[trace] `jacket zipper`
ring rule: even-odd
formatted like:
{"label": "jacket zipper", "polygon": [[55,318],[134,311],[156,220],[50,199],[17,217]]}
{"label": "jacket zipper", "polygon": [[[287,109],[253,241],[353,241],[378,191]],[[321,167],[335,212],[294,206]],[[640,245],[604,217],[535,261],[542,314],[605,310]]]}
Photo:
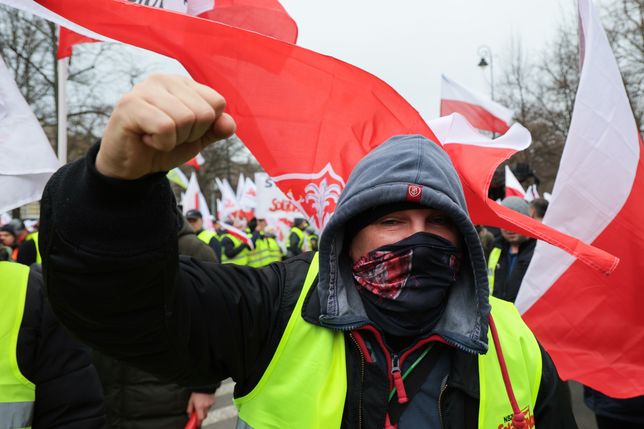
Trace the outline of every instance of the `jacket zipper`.
{"label": "jacket zipper", "polygon": [[447,384],[448,374],[447,376],[446,374],[441,383],[441,387],[438,400],[438,405],[439,417],[441,428],[443,428],[444,427],[442,411],[442,401],[443,395],[447,388]]}
{"label": "jacket zipper", "polygon": [[350,337],[354,343],[358,350],[361,358],[360,374],[360,378],[361,384],[360,382],[359,405],[359,422],[358,429],[362,428],[362,407],[363,409],[362,402],[363,397],[364,375],[365,370],[364,365],[365,359],[364,354],[360,346],[352,333],[349,333]]}

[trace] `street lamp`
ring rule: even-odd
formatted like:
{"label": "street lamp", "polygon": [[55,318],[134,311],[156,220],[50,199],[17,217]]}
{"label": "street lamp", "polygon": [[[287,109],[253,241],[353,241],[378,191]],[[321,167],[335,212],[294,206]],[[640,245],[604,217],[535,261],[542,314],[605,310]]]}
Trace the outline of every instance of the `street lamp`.
{"label": "street lamp", "polygon": [[494,99],[494,85],[493,62],[493,58],[492,51],[490,47],[486,45],[483,45],[478,48],[478,53],[481,58],[477,66],[484,70],[489,64],[490,70],[490,78],[491,98]]}

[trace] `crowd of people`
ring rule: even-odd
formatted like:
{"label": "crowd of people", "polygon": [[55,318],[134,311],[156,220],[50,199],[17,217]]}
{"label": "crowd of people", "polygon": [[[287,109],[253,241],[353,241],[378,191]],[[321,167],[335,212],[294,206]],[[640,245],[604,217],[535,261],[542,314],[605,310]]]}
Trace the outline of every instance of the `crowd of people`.
{"label": "crowd of people", "polygon": [[[471,223],[458,176],[444,150],[418,134],[394,136],[370,152],[355,168],[320,239],[309,230],[305,219],[296,219],[286,241],[280,244],[263,218],[232,226],[244,236],[221,224],[206,230],[202,213],[190,209],[184,216],[178,208],[164,172],[186,161],[186,146],[200,148],[235,131],[233,119],[223,112],[224,100],[215,91],[180,76],[155,76],[138,85],[127,103],[118,103],[100,143],[91,148],[85,158],[62,167],[52,178],[44,192],[38,229],[30,233],[19,220],[0,227],[3,259],[19,263],[0,262],[0,328],[0,350],[10,350],[0,358],[0,416],[10,418],[7,428],[121,428],[181,428],[193,413],[200,422],[206,417],[219,383],[230,376],[236,383],[234,400],[239,416],[237,428],[412,428],[435,427],[470,428],[576,428],[569,392],[551,359],[512,305],[536,246],[534,238]],[[508,196],[501,204],[525,215],[543,219],[548,203]],[[637,427],[641,419],[597,409],[599,428]],[[173,123],[173,128],[146,122],[161,110]]]}

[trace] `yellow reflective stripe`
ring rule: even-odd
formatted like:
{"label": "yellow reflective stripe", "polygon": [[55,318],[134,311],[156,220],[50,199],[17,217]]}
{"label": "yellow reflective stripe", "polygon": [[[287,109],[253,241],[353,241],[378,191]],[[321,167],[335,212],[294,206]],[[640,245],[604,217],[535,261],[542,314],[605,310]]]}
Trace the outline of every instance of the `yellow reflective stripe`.
{"label": "yellow reflective stripe", "polygon": [[0,429],[27,429],[31,428],[33,417],[34,403],[32,400],[27,402],[0,403]]}
{"label": "yellow reflective stripe", "polygon": [[498,265],[502,250],[501,248],[495,247],[490,253],[488,259],[488,276],[489,292],[491,296],[494,288],[495,271]]}

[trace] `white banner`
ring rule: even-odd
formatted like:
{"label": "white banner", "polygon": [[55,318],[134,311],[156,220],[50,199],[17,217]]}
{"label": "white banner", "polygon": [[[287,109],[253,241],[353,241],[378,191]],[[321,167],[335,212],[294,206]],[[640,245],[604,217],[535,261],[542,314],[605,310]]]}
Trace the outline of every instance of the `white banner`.
{"label": "white banner", "polygon": [[282,241],[287,237],[293,221],[296,217],[306,218],[307,216],[301,213],[282,192],[276,185],[272,179],[265,173],[255,173],[255,179],[257,199],[256,217],[266,219],[268,224],[278,228],[278,240]]}

